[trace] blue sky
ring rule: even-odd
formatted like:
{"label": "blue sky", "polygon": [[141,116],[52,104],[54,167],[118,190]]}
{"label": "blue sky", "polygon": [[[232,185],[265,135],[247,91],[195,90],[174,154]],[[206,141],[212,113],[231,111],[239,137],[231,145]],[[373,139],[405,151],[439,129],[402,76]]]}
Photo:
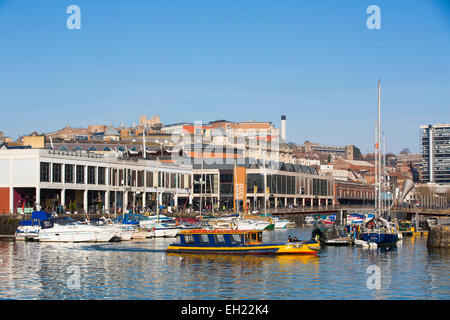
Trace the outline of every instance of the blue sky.
{"label": "blue sky", "polygon": [[[259,120],[272,121],[278,128],[281,114],[287,114],[287,139],[300,144],[307,140],[332,145],[356,144],[364,152],[372,151],[377,108],[377,80],[382,80],[382,126],[387,136],[386,150],[397,153],[404,147],[419,153],[419,128],[421,124],[450,122],[450,6],[446,0],[382,1],[344,0],[340,1],[262,0],[168,0],[128,1],[42,0],[38,1],[0,0],[0,131],[13,138],[33,131],[50,132],[69,124],[73,127],[85,127],[90,124],[132,125],[140,115],[160,115],[163,124],[187,121],[227,119],[232,121]],[[72,3],[81,8],[81,30],[70,30],[66,28],[67,8]],[[381,30],[368,30],[366,8],[373,3],[381,8]]]}

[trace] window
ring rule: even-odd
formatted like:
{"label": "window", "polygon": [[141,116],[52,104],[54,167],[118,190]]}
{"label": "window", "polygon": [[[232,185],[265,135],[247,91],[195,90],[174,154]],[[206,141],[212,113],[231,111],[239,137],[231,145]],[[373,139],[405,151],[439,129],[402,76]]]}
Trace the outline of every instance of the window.
{"label": "window", "polygon": [[240,244],[242,243],[241,236],[242,235],[236,234],[231,234],[230,236],[231,244]]}
{"label": "window", "polygon": [[151,172],[146,172],[146,187],[153,187],[153,173]]}
{"label": "window", "polygon": [[199,237],[199,242],[202,244],[209,244],[209,239],[207,234],[202,234],[198,235]]}
{"label": "window", "polygon": [[51,166],[53,167],[52,174],[52,182],[62,183],[62,165],[57,163],[55,163]]}
{"label": "window", "polygon": [[117,174],[118,176],[117,169],[110,169],[111,171],[109,179],[109,184],[112,185],[116,186],[118,185],[118,181],[117,181],[118,179]]}
{"label": "window", "polygon": [[125,181],[124,180],[124,169],[120,170],[119,171],[119,182],[118,180],[119,186],[123,186]]}
{"label": "window", "polygon": [[50,182],[50,164],[45,162],[41,162],[40,165],[40,181],[43,182]]}
{"label": "window", "polygon": [[98,184],[105,185],[106,183],[106,168],[102,167],[98,167]]}
{"label": "window", "polygon": [[132,178],[131,169],[126,169],[126,184],[127,186],[131,186],[132,184],[131,185],[132,181]]}
{"label": "window", "polygon": [[194,243],[194,240],[193,235],[189,234],[188,235],[184,235],[185,242],[186,244],[190,244]]}
{"label": "window", "polygon": [[74,165],[65,164],[65,183],[73,183],[74,181]]}
{"label": "window", "polygon": [[217,235],[212,235],[214,236],[214,240],[215,244],[222,245],[226,244],[225,243],[225,240],[224,235],[220,234],[215,234]]}
{"label": "window", "polygon": [[96,167],[88,166],[88,184],[95,184],[96,182]]}
{"label": "window", "polygon": [[143,171],[138,171],[137,174],[137,186],[139,187],[143,187],[144,185],[144,176],[145,172]]}
{"label": "window", "polygon": [[77,165],[76,168],[76,183],[79,184],[84,184],[85,182],[85,172],[84,174],[85,167],[81,165]]}

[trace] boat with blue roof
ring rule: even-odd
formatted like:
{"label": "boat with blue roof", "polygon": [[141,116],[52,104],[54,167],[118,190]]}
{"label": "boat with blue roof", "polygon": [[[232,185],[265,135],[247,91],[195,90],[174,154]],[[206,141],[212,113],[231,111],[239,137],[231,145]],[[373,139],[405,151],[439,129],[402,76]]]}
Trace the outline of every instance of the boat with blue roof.
{"label": "boat with blue roof", "polygon": [[178,241],[168,246],[165,252],[190,253],[206,253],[237,254],[317,254],[320,249],[320,245],[316,240],[284,243],[263,243],[262,238],[263,231],[259,230],[206,229],[191,229],[180,231]]}

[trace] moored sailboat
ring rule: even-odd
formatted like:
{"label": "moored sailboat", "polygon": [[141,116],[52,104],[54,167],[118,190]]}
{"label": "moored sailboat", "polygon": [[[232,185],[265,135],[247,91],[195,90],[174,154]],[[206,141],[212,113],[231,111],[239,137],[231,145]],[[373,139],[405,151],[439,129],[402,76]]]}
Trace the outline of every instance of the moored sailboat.
{"label": "moored sailboat", "polygon": [[383,169],[383,175],[381,174],[382,168],[381,163],[382,159],[381,148],[381,113],[380,100],[381,96],[380,87],[380,80],[378,83],[378,123],[375,132],[375,166],[376,172],[375,179],[375,213],[373,219],[365,223],[359,236],[359,240],[374,243],[378,245],[395,245],[399,239],[397,230],[391,226],[387,220],[382,217],[383,212],[381,194],[382,183],[381,180],[385,178],[385,173]]}

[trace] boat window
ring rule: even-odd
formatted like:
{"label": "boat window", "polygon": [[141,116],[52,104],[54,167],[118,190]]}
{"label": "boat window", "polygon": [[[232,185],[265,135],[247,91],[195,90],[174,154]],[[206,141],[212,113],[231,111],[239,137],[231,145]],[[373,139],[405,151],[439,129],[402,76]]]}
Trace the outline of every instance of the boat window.
{"label": "boat window", "polygon": [[215,237],[214,238],[215,244],[225,244],[225,239],[223,234],[217,234],[213,236]]}
{"label": "boat window", "polygon": [[194,243],[194,240],[193,235],[189,234],[185,234],[187,235],[184,235],[185,242],[186,244],[193,243]]}
{"label": "boat window", "polygon": [[232,245],[233,244],[241,244],[241,235],[237,234],[232,234],[230,237]]}
{"label": "boat window", "polygon": [[200,233],[199,238],[200,243],[205,244],[209,244],[209,239],[207,234],[201,234]]}

